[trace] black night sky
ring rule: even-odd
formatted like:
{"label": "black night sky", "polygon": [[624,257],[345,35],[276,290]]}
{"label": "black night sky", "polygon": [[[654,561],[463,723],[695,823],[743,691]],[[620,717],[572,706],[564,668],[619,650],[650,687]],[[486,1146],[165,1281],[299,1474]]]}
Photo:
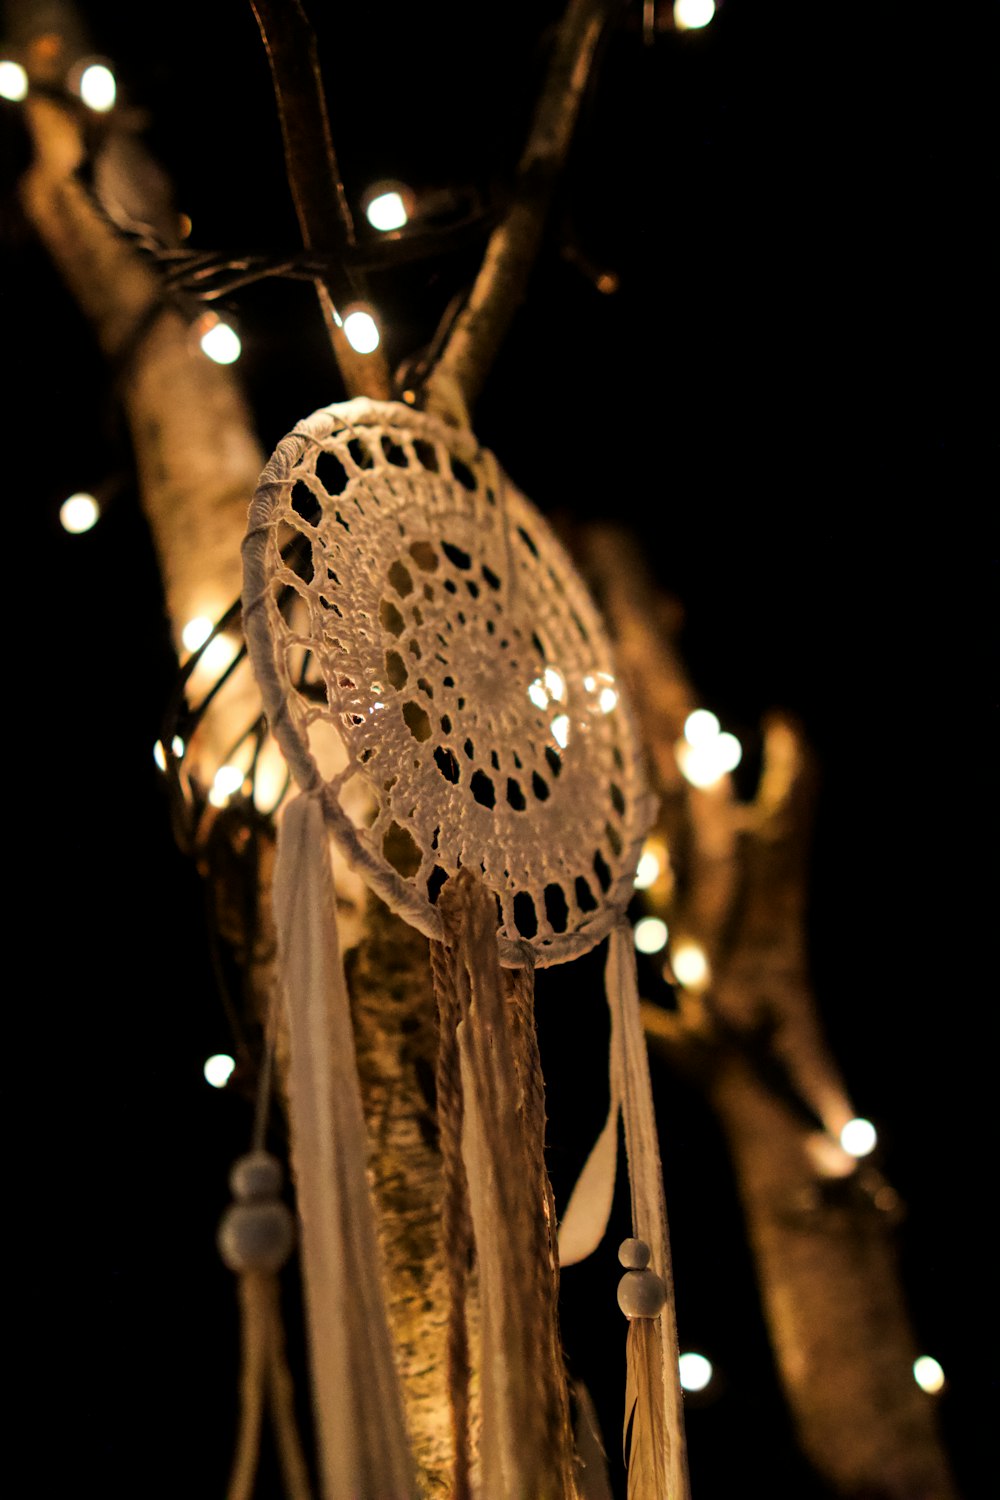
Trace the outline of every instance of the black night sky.
{"label": "black night sky", "polygon": [[[979,655],[987,621],[986,463],[974,457],[984,412],[971,381],[987,293],[977,277],[974,197],[989,179],[973,167],[987,112],[976,63],[986,37],[944,7],[775,7],[728,0],[706,32],[663,35],[647,50],[634,24],[612,36],[587,105],[531,288],[476,412],[476,431],[544,512],[621,519],[636,531],[659,582],[684,604],[686,661],[703,700],[744,743],[751,778],[763,713],[777,705],[797,713],[822,768],[809,920],[814,979],[828,1034],[858,1109],[880,1128],[880,1166],[908,1206],[899,1236],[904,1279],[920,1341],[947,1371],[940,1416],[965,1497],[985,1493],[987,1411],[995,1406],[986,1281],[990,979],[981,941],[996,741]],[[204,1084],[202,1061],[231,1042],[210,973],[199,878],[171,841],[167,804],[151,755],[176,669],[113,378],[17,208],[14,184],[27,155],[17,105],[2,103],[8,371],[16,387],[5,449],[28,459],[8,496],[17,519],[12,782],[32,964],[13,989],[8,1133],[26,1261],[14,1276],[43,1272],[28,1359],[43,1327],[45,1408],[54,1441],[66,1384],[80,1472],[104,1493],[221,1495],[235,1425],[237,1320],[231,1279],[213,1249],[229,1165],[250,1137],[247,1102]],[[557,4],[446,4],[315,5],[335,140],[352,203],[377,178],[501,202],[523,139]],[[84,6],[95,52],[113,61],[125,101],[146,115],[145,142],[169,172],[199,248],[280,250],[298,245],[265,57],[250,5],[231,0],[159,9],[93,1]],[[693,1089],[654,1064],[684,1346],[709,1353],[720,1375],[714,1393],[690,1402],[688,1425],[695,1500],[758,1489],[780,1500],[823,1500],[827,1493],[797,1455],[771,1363],[719,1128]],[[310,286],[277,280],[250,288],[231,303],[245,346],[240,366],[267,452],[299,417],[341,396]],[[571,1027],[539,996],[557,1191],[564,1193],[604,1114],[599,968],[583,965]],[[567,1343],[572,1366],[592,1385],[615,1457],[624,1369],[613,1246],[597,1267],[565,1274]],[[425,345],[445,304],[473,275],[482,239],[436,262],[410,265],[372,280],[394,364]],[[111,502],[97,528],[77,538],[60,531],[57,506],[72,491],[105,485]],[[620,291],[603,297],[580,268],[581,258],[620,277]]]}

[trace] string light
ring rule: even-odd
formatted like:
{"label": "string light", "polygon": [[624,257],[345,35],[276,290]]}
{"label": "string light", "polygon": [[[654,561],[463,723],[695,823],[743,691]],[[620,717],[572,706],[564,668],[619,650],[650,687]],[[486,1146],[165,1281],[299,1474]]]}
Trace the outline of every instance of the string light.
{"label": "string light", "polygon": [[369,354],[379,347],[380,336],[377,324],[371,313],[364,309],[358,308],[347,313],[343,320],[343,331],[352,349],[359,354]]}
{"label": "string light", "polygon": [[224,1088],[235,1069],[235,1060],[229,1054],[214,1054],[206,1059],[203,1068],[203,1073],[206,1080],[210,1085],[216,1088]]}
{"label": "string light", "polygon": [[384,183],[370,189],[364,200],[364,211],[370,225],[379,232],[391,232],[403,228],[411,219],[413,206],[413,192],[400,183]]}
{"label": "string light", "polygon": [[530,701],[537,707],[542,710],[548,707],[549,699],[543,682],[540,678],[531,683],[528,689],[528,696]]}
{"label": "string light", "polygon": [[220,634],[207,644],[201,654],[198,665],[199,671],[210,676],[217,676],[227,668],[233,660],[237,651],[237,646],[232,638],[224,634]]}
{"label": "string light", "polygon": [[[162,740],[157,740],[154,746],[153,753],[154,761],[161,772],[165,772],[167,768],[166,756]],[[174,757],[179,760],[183,758],[185,747],[184,742],[181,737],[175,735],[170,743]]]}
{"label": "string light", "polygon": [[684,735],[689,745],[696,748],[711,742],[719,735],[721,728],[720,722],[716,715],[707,709],[698,709],[689,714],[684,723]]}
{"label": "string light", "polygon": [[100,509],[95,497],[87,493],[77,493],[70,496],[60,507],[59,516],[63,528],[70,534],[81,534],[91,529],[99,518]]}
{"label": "string light", "polygon": [[714,17],[716,10],[715,0],[674,0],[673,14],[675,27],[679,30],[700,29],[708,25]]}
{"label": "string light", "polygon": [[205,616],[196,616],[187,622],[183,628],[181,634],[182,643],[186,649],[193,652],[199,649],[211,634],[213,627],[213,621]]}
{"label": "string light", "polygon": [[224,765],[217,770],[208,798],[210,804],[218,809],[227,805],[231,796],[242,788],[245,777],[244,772],[238,767],[231,765]]}
{"label": "string light", "polygon": [[662,865],[660,854],[653,844],[647,843],[643,850],[639,860],[634,881],[635,888],[641,890],[647,889],[653,885],[661,873]]}
{"label": "string light", "polygon": [[841,1130],[839,1139],[842,1147],[851,1157],[858,1158],[868,1155],[873,1151],[877,1143],[877,1133],[872,1123],[865,1118],[855,1118],[848,1121]]}
{"label": "string light", "polygon": [[233,363],[241,356],[242,344],[238,334],[230,325],[219,319],[217,315],[210,313],[198,322],[200,348],[205,355],[214,362],[221,365],[228,365]]}
{"label": "string light", "polygon": [[663,920],[654,916],[642,917],[634,926],[633,936],[636,949],[643,954],[654,954],[661,951],[666,945],[668,938],[668,928]]}
{"label": "string light", "polygon": [[104,113],[109,111],[115,104],[117,90],[115,76],[109,67],[102,63],[92,63],[84,69],[79,79],[78,90],[80,97],[87,106],[96,112]]}
{"label": "string light", "polygon": [[12,102],[18,102],[24,99],[28,92],[29,81],[27,73],[21,64],[9,59],[2,59],[0,63],[0,96]]}
{"label": "string light", "polygon": [[695,942],[688,940],[678,944],[671,954],[671,965],[677,980],[686,988],[693,990],[703,988],[709,979],[710,969],[704,950]]}
{"label": "string light", "polygon": [[932,1357],[927,1355],[922,1355],[915,1360],[912,1368],[915,1381],[927,1394],[937,1394],[943,1389],[946,1382],[944,1371],[940,1363]]}
{"label": "string light", "polygon": [[691,713],[685,721],[683,738],[675,747],[678,765],[686,779],[694,786],[703,789],[713,786],[726,774],[736,768],[742,757],[742,748],[736,736],[727,732],[721,732],[718,717],[708,710],[700,709]]}
{"label": "string light", "polygon": [[711,1361],[702,1354],[695,1352],[683,1352],[679,1357],[680,1382],[683,1389],[692,1393],[704,1390],[710,1382],[714,1373]]}

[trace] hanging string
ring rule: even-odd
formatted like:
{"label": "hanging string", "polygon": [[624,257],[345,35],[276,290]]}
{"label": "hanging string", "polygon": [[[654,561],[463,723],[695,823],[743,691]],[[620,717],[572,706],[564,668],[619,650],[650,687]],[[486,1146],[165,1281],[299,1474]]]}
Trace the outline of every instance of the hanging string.
{"label": "hanging string", "polygon": [[[560,1500],[573,1495],[572,1444],[556,1317],[554,1253],[545,1213],[551,1190],[546,1186],[542,1142],[536,1133],[545,1120],[534,1030],[525,1023],[531,992],[531,975],[512,981],[503,977],[497,953],[495,900],[484,887],[464,870],[445,884],[439,899],[444,937],[434,958],[435,983],[441,986],[440,1012],[455,1021],[461,1097],[461,1150],[476,1255],[480,1301],[482,1414],[478,1490],[483,1500]],[[441,1040],[450,1065],[452,1042]],[[448,1092],[455,1081],[442,1069]],[[457,1119],[458,1103],[444,1105]]]}
{"label": "hanging string", "polygon": [[457,1033],[461,1018],[455,953],[444,943],[430,942],[432,980],[438,1007],[439,1039],[436,1072],[437,1116],[442,1163],[442,1240],[449,1294],[447,1349],[447,1377],[453,1444],[452,1500],[470,1500],[470,1466],[469,1395],[470,1365],[466,1309],[473,1238],[462,1150],[463,1101]]}

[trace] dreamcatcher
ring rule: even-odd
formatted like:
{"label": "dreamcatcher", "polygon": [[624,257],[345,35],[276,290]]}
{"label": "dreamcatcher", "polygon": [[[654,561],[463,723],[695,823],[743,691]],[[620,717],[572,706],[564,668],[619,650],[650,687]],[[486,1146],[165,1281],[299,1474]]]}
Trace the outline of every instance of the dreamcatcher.
{"label": "dreamcatcher", "polygon": [[[449,1378],[455,1446],[454,1495],[502,1499],[576,1494],[556,1313],[558,1266],[586,1256],[602,1238],[612,1204],[619,1111],[624,1119],[636,1237],[623,1244],[620,1303],[629,1320],[626,1428],[631,1432],[629,1496],[674,1500],[686,1493],[666,1221],[630,934],[622,922],[651,809],[633,727],[599,617],[570,562],[540,516],[469,433],[405,406],[359,399],[315,412],[280,443],[260,480],[244,545],[244,630],[269,719],[301,794],[282,811],[274,892],[283,985],[288,1000],[292,1134],[324,1482],[330,1497],[416,1493],[388,1330],[365,1167],[367,1147],[337,928],[329,840],[391,909],[429,937],[440,1024],[437,1088],[444,1180],[443,1238],[450,1283]],[[573,959],[608,936],[607,994],[612,1017],[610,1113],[558,1231],[542,1154],[544,1115],[532,1009],[533,969]],[[471,1258],[478,1265],[481,1387],[478,1475],[470,1461],[467,1302]]]}

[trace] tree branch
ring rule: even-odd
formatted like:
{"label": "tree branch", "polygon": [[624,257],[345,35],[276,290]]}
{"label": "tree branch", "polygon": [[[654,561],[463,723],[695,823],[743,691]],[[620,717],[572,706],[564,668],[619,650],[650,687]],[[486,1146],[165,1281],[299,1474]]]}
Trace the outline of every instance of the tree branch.
{"label": "tree branch", "polygon": [[[269,61],[284,145],[288,181],[305,248],[335,252],[355,246],[354,222],[345,193],[331,135],[315,35],[300,0],[251,0]],[[350,346],[337,319],[352,301],[368,300],[362,275],[343,261],[336,262],[315,284],[337,362],[349,394],[387,400],[391,393],[391,381],[382,349],[360,356]]]}
{"label": "tree branch", "polygon": [[473,404],[483,385],[516,310],[523,298],[542,234],[552,190],[565,161],[600,37],[615,6],[615,0],[572,0],[560,26],[548,74],[519,166],[510,205],[489,239],[482,266],[465,305],[451,329],[440,358],[427,383],[427,407],[451,413],[456,390],[467,408]]}

